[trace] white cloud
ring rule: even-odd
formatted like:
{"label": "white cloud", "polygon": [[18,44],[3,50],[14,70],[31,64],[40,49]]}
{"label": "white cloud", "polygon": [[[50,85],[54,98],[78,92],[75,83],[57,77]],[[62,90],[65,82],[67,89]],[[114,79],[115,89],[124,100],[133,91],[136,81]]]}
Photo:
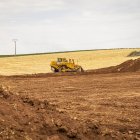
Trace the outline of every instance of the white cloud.
{"label": "white cloud", "polygon": [[17,50],[21,53],[25,53],[49,51],[54,51],[86,49],[102,48],[129,47],[139,47],[140,41],[140,1],[138,0],[99,0],[47,0],[8,0],[1,0],[0,3],[0,54],[7,53],[12,53],[12,48],[13,44],[12,39],[17,38],[19,39],[18,44],[19,49]]}
{"label": "white cloud", "polygon": [[64,4],[63,0],[40,0],[42,1],[36,0],[1,0],[0,3],[0,8],[9,10],[7,12],[11,11],[12,12],[26,12],[25,9],[29,10],[31,7],[31,10],[56,10],[61,8],[65,5]]}

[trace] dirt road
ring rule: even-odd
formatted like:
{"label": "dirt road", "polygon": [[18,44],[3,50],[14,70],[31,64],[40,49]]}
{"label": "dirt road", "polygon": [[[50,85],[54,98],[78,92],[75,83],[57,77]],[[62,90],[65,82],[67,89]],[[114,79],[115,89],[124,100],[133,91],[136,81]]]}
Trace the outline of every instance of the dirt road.
{"label": "dirt road", "polygon": [[30,98],[34,98],[40,101],[46,100],[56,108],[59,113],[67,113],[70,118],[82,124],[88,124],[89,122],[94,124],[98,124],[100,127],[102,135],[110,135],[111,132],[116,136],[111,136],[113,137],[124,136],[128,139],[140,138],[140,72],[128,72],[124,73],[97,74],[90,73],[86,74],[66,74],[62,76],[58,75],[51,74],[31,76],[22,76],[0,77],[0,84],[4,86],[9,86],[10,91],[21,96],[27,96]]}

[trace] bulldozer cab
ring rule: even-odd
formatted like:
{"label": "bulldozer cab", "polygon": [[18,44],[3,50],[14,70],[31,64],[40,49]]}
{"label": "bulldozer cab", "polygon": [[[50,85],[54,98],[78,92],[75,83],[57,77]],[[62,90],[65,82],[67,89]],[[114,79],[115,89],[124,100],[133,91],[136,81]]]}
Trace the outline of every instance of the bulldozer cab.
{"label": "bulldozer cab", "polygon": [[70,59],[68,60],[65,58],[57,58],[57,62],[65,62],[75,64],[74,59]]}
{"label": "bulldozer cab", "polygon": [[69,62],[65,59],[67,58],[59,58],[58,57],[57,62]]}
{"label": "bulldozer cab", "polygon": [[68,60],[65,58],[59,58],[58,57],[57,62],[65,62],[75,64],[74,59],[70,59]]}
{"label": "bulldozer cab", "polygon": [[74,59],[69,59],[69,63],[75,64]]}

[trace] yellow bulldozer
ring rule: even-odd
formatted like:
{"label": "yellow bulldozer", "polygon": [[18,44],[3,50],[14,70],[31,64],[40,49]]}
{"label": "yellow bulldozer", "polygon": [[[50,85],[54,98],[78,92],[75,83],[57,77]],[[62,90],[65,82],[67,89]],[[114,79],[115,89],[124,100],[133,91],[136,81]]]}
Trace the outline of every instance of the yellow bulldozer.
{"label": "yellow bulldozer", "polygon": [[54,72],[83,72],[84,71],[82,67],[80,65],[76,64],[75,65],[74,59],[71,59],[67,60],[66,58],[57,58],[57,61],[52,61],[50,65],[51,66],[51,70]]}

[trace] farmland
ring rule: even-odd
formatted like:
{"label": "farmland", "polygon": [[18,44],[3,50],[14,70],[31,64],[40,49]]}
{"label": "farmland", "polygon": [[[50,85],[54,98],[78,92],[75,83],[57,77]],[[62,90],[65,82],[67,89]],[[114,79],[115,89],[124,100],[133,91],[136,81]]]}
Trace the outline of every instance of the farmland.
{"label": "farmland", "polygon": [[19,56],[15,57],[1,57],[0,60],[0,64],[1,68],[0,71],[0,75],[16,75],[25,74],[42,73],[46,73],[51,72],[50,67],[49,65],[52,60],[56,60],[58,56],[59,57],[63,57],[76,59],[75,60],[77,64],[77,60],[78,62],[78,64],[82,66],[85,70],[92,69],[96,69],[105,67],[112,66],[119,64],[129,59],[131,59],[131,57],[127,57],[127,55],[131,53],[133,51],[140,51],[140,49],[118,49],[114,50],[104,50],[86,51],[74,52],[64,53],[60,53],[36,55]]}

